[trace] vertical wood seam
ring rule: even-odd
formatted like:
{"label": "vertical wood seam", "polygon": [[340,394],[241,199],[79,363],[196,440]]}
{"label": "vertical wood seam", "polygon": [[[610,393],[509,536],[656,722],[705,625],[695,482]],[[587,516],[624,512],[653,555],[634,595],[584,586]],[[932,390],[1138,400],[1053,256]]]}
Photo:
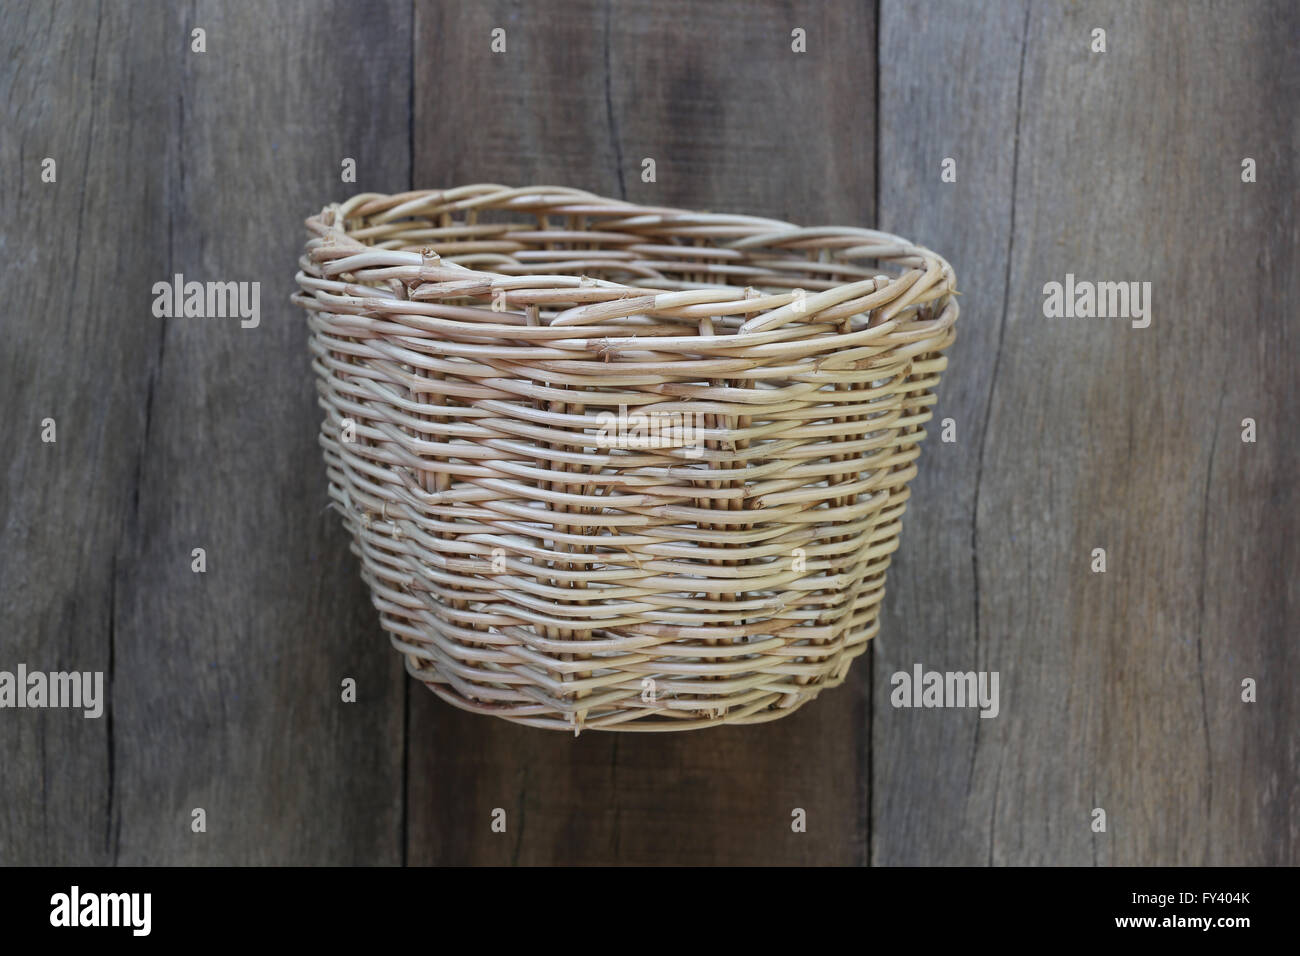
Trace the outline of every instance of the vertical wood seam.
{"label": "vertical wood seam", "polygon": [[[979,553],[978,548],[978,522],[980,495],[989,426],[1008,319],[1016,223],[1015,219],[1019,169],[1023,86],[1031,8],[1026,2],[1021,39],[1020,63],[1018,68],[1009,207],[1009,220],[1003,294],[997,341],[982,421],[971,513],[971,539],[974,648],[973,659],[978,662],[981,642]],[[971,792],[980,737],[980,722],[976,721],[968,769],[967,794]],[[996,821],[995,816],[990,819],[990,834],[989,865],[992,866],[994,833]],[[997,782],[991,812],[996,815]]]}

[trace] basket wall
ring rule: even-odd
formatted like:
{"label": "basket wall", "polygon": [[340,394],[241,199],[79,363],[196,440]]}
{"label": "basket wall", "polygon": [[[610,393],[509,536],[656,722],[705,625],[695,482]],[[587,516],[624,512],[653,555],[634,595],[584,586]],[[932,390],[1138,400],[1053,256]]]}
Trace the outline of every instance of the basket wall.
{"label": "basket wall", "polygon": [[391,196],[361,195],[312,217],[295,300],[307,309],[331,501],[342,514],[383,625],[413,675],[457,707],[559,730],[678,730],[775,719],[840,683],[873,634],[924,431],[958,313],[952,269],[940,257],[893,235],[846,227],[803,229],[780,221],[638,206],[570,189],[483,185]]}

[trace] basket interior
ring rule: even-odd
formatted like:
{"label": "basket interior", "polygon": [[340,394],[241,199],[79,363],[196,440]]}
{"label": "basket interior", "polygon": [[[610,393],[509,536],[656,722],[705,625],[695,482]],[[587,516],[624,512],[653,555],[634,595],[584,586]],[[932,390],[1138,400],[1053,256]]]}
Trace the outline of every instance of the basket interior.
{"label": "basket interior", "polygon": [[[812,294],[872,278],[893,281],[909,269],[921,269],[925,262],[910,243],[888,234],[845,227],[805,230],[782,221],[745,216],[698,213],[666,208],[573,205],[574,213],[555,208],[529,209],[526,203],[513,207],[473,206],[431,217],[414,210],[398,218],[392,208],[373,215],[345,215],[344,227],[349,237],[368,246],[437,256],[443,264],[500,277],[566,276],[646,292],[724,290],[739,297],[788,295],[797,289]],[[735,333],[744,322],[744,316],[713,316],[702,328],[709,334]],[[866,327],[874,318],[868,311],[835,317],[841,331]],[[537,320],[544,324],[578,303],[559,299],[538,309]],[[619,317],[629,334],[636,334],[637,317]],[[457,304],[481,307],[482,301],[466,297]],[[702,323],[689,320],[682,326],[699,331]],[[911,310],[928,317],[926,302]],[[665,316],[657,315],[654,323],[663,325]]]}

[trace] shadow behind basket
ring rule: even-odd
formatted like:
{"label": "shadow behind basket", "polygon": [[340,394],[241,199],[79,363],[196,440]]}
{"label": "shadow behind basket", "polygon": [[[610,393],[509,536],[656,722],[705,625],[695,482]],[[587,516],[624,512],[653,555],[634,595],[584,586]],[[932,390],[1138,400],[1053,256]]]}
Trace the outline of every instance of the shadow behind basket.
{"label": "shadow behind basket", "polygon": [[480,185],[399,195],[359,195],[312,218],[295,301],[307,309],[332,504],[342,513],[384,626],[413,676],[459,708],[556,729],[679,730],[776,719],[838,683],[878,629],[878,613],[924,428],[957,318],[953,272],[943,259],[896,236],[850,227],[801,228],[773,220],[646,207],[563,188]]}

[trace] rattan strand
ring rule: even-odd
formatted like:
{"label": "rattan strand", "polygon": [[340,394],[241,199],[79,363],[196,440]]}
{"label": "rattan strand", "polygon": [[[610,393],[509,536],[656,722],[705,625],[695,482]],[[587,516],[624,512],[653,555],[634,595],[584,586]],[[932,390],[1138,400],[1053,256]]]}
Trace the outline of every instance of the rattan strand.
{"label": "rattan strand", "polygon": [[446,190],[358,195],[311,218],[294,301],[306,308],[323,421],[320,433],[333,505],[341,512],[382,622],[411,674],[455,706],[544,728],[673,731],[777,719],[839,683],[873,635],[917,457],[958,312],[952,269],[942,258],[897,236],[851,227],[802,228],[774,220],[642,206],[564,187],[474,185]]}

